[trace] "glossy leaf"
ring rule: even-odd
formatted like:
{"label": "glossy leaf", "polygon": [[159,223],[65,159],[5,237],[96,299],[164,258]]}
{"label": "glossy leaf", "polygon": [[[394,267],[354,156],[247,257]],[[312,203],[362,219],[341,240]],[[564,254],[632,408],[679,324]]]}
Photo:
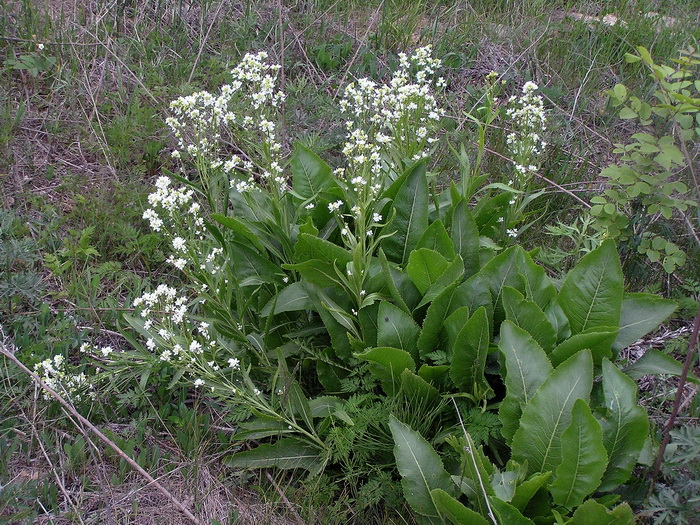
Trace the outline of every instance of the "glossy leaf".
{"label": "glossy leaf", "polygon": [[386,347],[370,348],[362,353],[356,355],[357,358],[370,363],[370,372],[383,382],[382,383],[388,395],[393,395],[397,392],[402,372],[406,369],[410,370],[411,372],[415,371],[415,362],[409,353],[399,348]]}
{"label": "glossy leaf", "polygon": [[317,474],[323,469],[325,462],[320,449],[309,444],[293,438],[281,438],[273,444],[264,444],[248,451],[239,452],[229,457],[225,462],[230,466],[237,468],[276,468],[284,470],[289,469],[303,469],[313,474]]}
{"label": "glossy leaf", "polygon": [[602,480],[600,491],[609,491],[628,480],[632,470],[636,464],[645,443],[649,429],[649,422],[647,413],[637,402],[637,386],[635,382],[623,373],[612,363],[606,359],[603,363],[603,389],[605,408],[604,416],[600,420],[603,431],[604,444],[609,456],[608,465]]}
{"label": "glossy leaf", "polygon": [[453,308],[453,300],[456,288],[456,283],[447,288],[435,298],[428,308],[423,325],[423,326],[417,341],[417,345],[421,358],[433,351],[438,341],[445,319]]}
{"label": "glossy leaf", "polygon": [[509,321],[504,321],[501,326],[500,338],[498,346],[505,358],[506,373],[505,378],[505,383],[507,395],[521,403],[528,404],[539,388],[553,373],[553,369],[545,353],[529,333]]}
{"label": "glossy leaf", "polygon": [[600,424],[593,416],[587,403],[582,399],[578,399],[574,404],[572,411],[570,424],[563,433],[561,439],[561,446],[565,452],[561,463],[557,469],[554,481],[550,488],[555,504],[571,509],[576,507],[600,485],[602,476],[606,469],[608,457],[603,442],[603,434]]}
{"label": "glossy leaf", "polygon": [[555,330],[544,313],[535,302],[526,300],[520,292],[510,287],[504,287],[503,292],[503,304],[506,315],[506,319],[527,331],[546,353],[550,353],[557,343],[557,334]]}
{"label": "glossy leaf", "polygon": [[516,486],[515,493],[510,503],[515,507],[521,511],[523,511],[530,501],[547,482],[552,474],[551,472],[535,473],[528,479]]}
{"label": "glossy leaf", "polygon": [[593,365],[590,351],[583,350],[569,359],[557,368],[540,387],[530,401],[524,408],[520,426],[514,436],[512,444],[512,458],[522,464],[527,460],[529,472],[553,471],[561,462],[563,455],[561,440],[562,433],[570,423],[573,405],[577,398],[588,400],[592,386],[593,376]]}
{"label": "glossy leaf", "polygon": [[440,253],[426,248],[421,248],[411,252],[405,270],[421,294],[425,294],[429,287],[434,284],[448,267],[449,263]]}
{"label": "glossy leaf", "polygon": [[277,314],[285,312],[313,309],[313,303],[302,282],[295,282],[282,289],[275,298],[270,300],[260,313],[261,317],[266,317],[272,314]]}
{"label": "glossy leaf", "polygon": [[413,355],[415,353],[417,341],[420,331],[420,327],[415,322],[412,317],[390,303],[383,301],[379,304],[377,322],[377,344],[381,346],[387,346],[400,348]]}
{"label": "glossy leaf", "polygon": [[419,249],[424,248],[429,249],[438,253],[446,259],[450,260],[454,259],[456,254],[454,245],[443,224],[439,219],[430,225],[418,242],[417,247]]}
{"label": "glossy leaf", "polygon": [[499,519],[499,523],[510,525],[534,525],[533,521],[522,514],[519,509],[497,497],[490,497],[490,502]]}
{"label": "glossy leaf", "polygon": [[440,515],[448,519],[453,525],[493,525],[493,523],[485,519],[482,515],[467,507],[445,491],[440,489],[435,489],[430,492]]}
{"label": "glossy leaf", "polygon": [[634,343],[655,329],[677,309],[677,303],[651,294],[627,294],[623,297],[619,332],[614,344],[615,350],[619,351]]}
{"label": "glossy leaf", "polygon": [[568,525],[634,525],[636,522],[632,509],[625,503],[612,510],[607,509],[606,507],[594,500],[589,500],[577,508],[571,519],[565,522]]}
{"label": "glossy leaf", "polygon": [[450,236],[453,243],[455,252],[461,256],[464,264],[464,273],[467,278],[477,273],[480,267],[479,258],[480,239],[478,228],[470,211],[466,200],[462,200],[455,208],[451,228]]}
{"label": "glossy leaf", "polygon": [[333,176],[331,167],[327,164],[311,150],[300,143],[296,143],[294,153],[291,160],[292,182],[292,186],[295,192],[304,199],[309,199],[321,192],[337,185]]}
{"label": "glossy leaf", "polygon": [[616,328],[596,327],[574,335],[564,341],[553,350],[549,357],[553,365],[557,366],[579,351],[587,348],[591,350],[595,366],[599,366],[604,358],[612,358],[612,353],[611,349],[614,341],[617,336]]}
{"label": "glossy leaf", "polygon": [[574,269],[569,272],[562,286],[557,300],[570,322],[572,333],[576,334],[594,327],[600,327],[619,326],[623,292],[623,277],[620,262],[614,241],[606,240],[596,249],[584,256]]}
{"label": "glossy leaf", "polygon": [[[632,364],[624,368],[624,373],[635,380],[647,375],[667,374],[681,376],[683,369],[683,364],[671,357],[653,348],[646,351],[644,355]],[[700,381],[691,371],[688,375],[688,381],[692,382],[700,385]]]}
{"label": "glossy leaf", "polygon": [[473,315],[458,334],[452,349],[452,359],[450,375],[455,385],[463,391],[482,397],[491,389],[484,375],[484,371],[489,347],[490,339],[489,325],[485,308],[481,307]]}
{"label": "glossy leaf", "polygon": [[445,469],[438,455],[429,443],[417,432],[398,420],[392,415],[389,419],[389,426],[394,442],[394,454],[399,472],[402,478],[402,485],[406,500],[414,511],[420,515],[439,520],[440,516],[430,492],[435,489],[441,489],[449,495],[455,494],[455,487],[449,475]]}
{"label": "glossy leaf", "polygon": [[381,245],[387,257],[391,260],[400,264],[405,264],[410,254],[415,248],[428,227],[428,213],[429,197],[425,162],[423,161],[413,166],[403,182],[393,201],[393,208],[395,216],[386,233],[394,232],[391,236],[383,239]]}

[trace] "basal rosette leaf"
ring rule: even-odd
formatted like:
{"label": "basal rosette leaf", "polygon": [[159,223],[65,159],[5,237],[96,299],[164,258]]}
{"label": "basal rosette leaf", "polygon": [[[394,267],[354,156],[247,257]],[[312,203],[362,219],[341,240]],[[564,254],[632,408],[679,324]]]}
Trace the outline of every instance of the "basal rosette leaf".
{"label": "basal rosette leaf", "polygon": [[512,447],[512,458],[522,464],[527,460],[529,473],[554,471],[562,461],[563,455],[561,436],[570,423],[573,406],[577,399],[588,401],[593,382],[593,364],[590,350],[583,350],[570,358],[553,371],[524,408],[519,427],[513,438]]}
{"label": "basal rosette leaf", "polygon": [[576,507],[599,486],[602,476],[606,469],[608,457],[603,442],[603,434],[599,422],[594,418],[588,405],[584,400],[579,399],[574,403],[570,424],[563,433],[561,439],[562,448],[565,452],[561,463],[557,469],[554,481],[550,488],[555,504],[571,509]]}
{"label": "basal rosette leaf", "polygon": [[421,329],[412,317],[390,303],[383,301],[379,303],[377,321],[377,344],[381,346],[387,346],[400,348],[417,358],[416,348],[417,342]]}
{"label": "basal rosette leaf", "polygon": [[507,319],[528,332],[546,353],[550,353],[557,343],[557,333],[545,314],[536,303],[525,299],[522,294],[513,288],[509,287],[504,287],[503,292],[503,304]]}
{"label": "basal rosette leaf", "polygon": [[622,305],[619,333],[613,346],[615,350],[619,351],[634,343],[656,328],[672,314],[678,306],[675,302],[650,294],[625,294]]}
{"label": "basal rosette leaf", "polygon": [[570,271],[561,287],[557,300],[570,322],[571,329],[574,334],[596,327],[615,327],[619,326],[623,294],[623,276],[620,262],[614,241],[608,239],[602,243],[600,247],[590,252]]}
{"label": "basal rosette leaf", "polygon": [[452,349],[452,359],[450,375],[455,385],[463,391],[482,397],[492,390],[486,379],[484,373],[490,340],[489,325],[485,308],[481,307],[473,315],[458,334]]}
{"label": "basal rosette leaf", "polygon": [[402,478],[402,484],[406,500],[414,511],[420,515],[440,523],[441,517],[431,493],[434,489],[440,489],[452,497],[456,491],[454,485],[440,458],[431,445],[417,432],[398,420],[394,416],[390,416],[389,425],[394,442],[394,454],[398,470]]}
{"label": "basal rosette leaf", "polygon": [[635,382],[618,369],[616,365],[605,359],[603,363],[603,390],[605,406],[604,416],[600,417],[600,421],[603,431],[604,444],[609,456],[608,465],[603,477],[600,487],[600,491],[610,491],[628,480],[644,446],[649,430],[649,422],[647,413],[637,402],[637,386]]}
{"label": "basal rosette leaf", "polygon": [[385,229],[385,234],[393,233],[381,241],[381,245],[387,257],[394,262],[405,265],[410,254],[417,246],[418,242],[428,227],[428,214],[429,196],[425,161],[421,161],[411,168],[393,200],[392,208],[395,215],[392,222]]}

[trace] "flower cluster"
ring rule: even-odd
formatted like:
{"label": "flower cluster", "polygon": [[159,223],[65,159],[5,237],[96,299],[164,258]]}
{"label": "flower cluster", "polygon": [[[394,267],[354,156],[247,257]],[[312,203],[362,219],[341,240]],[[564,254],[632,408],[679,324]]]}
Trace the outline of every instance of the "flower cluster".
{"label": "flower cluster", "polygon": [[[85,400],[85,396],[94,400],[95,394],[87,377],[83,372],[77,374],[73,374],[69,372],[67,363],[62,355],[56,355],[52,358],[46,359],[34,365],[34,371],[42,380],[46,385],[58,393],[67,397],[74,402],[79,402]],[[44,399],[50,400],[51,396],[45,391],[43,394]]]}
{"label": "flower cluster", "polygon": [[[172,186],[169,177],[161,176],[156,182],[156,190],[147,197],[151,207],[143,213],[143,218],[149,221],[151,227],[154,231],[168,233],[174,231],[192,231],[197,236],[202,236],[204,229],[204,221],[200,214],[201,206],[193,199],[193,191]],[[178,241],[180,244],[176,247],[173,239],[174,247],[179,251],[184,251],[184,240]]]}
{"label": "flower cluster", "polygon": [[434,83],[432,79],[441,64],[441,60],[432,58],[430,46],[417,49],[410,57],[401,53],[399,67],[388,84],[380,85],[369,79],[362,79],[346,87],[344,97],[340,102],[341,109],[350,119],[345,123],[349,136],[342,152],[347,158],[351,184],[358,192],[367,187],[374,196],[380,191],[382,182],[379,176],[383,165],[382,151],[394,150],[401,160],[417,160],[427,155],[426,146],[438,140],[430,134],[443,113],[433,94],[433,86],[442,87],[445,83],[441,77]]}
{"label": "flower cluster", "polygon": [[535,94],[539,87],[534,82],[526,82],[522,89],[522,93],[520,97],[511,96],[508,103],[510,107],[505,111],[512,123],[512,131],[507,137],[507,143],[516,163],[516,171],[521,178],[526,179],[538,169],[535,163],[535,158],[541,154],[546,144],[542,137],[546,129],[546,118],[542,97]]}
{"label": "flower cluster", "polygon": [[[194,158],[204,184],[208,182],[207,170],[223,168],[224,173],[232,178],[230,185],[241,193],[257,188],[255,172],[259,181],[271,181],[282,193],[286,188],[286,178],[282,175],[281,160],[281,145],[278,139],[275,122],[277,109],[285,99],[284,93],[275,89],[280,66],[267,63],[267,52],[245,55],[239,65],[231,71],[232,81],[222,87],[218,96],[202,91],[174,100],[170,106],[173,115],[166,120],[178,141],[179,150],[173,152],[174,158],[181,158],[182,151]],[[261,148],[261,158],[257,165],[251,160],[242,161],[237,155],[224,159],[219,159],[219,147],[224,129]]]}

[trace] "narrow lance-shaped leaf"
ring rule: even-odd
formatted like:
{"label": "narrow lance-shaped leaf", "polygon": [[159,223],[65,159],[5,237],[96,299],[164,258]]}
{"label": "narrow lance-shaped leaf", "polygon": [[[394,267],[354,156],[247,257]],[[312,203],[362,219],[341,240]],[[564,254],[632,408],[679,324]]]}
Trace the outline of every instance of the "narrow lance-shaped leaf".
{"label": "narrow lance-shaped leaf", "polygon": [[608,465],[600,487],[600,491],[609,491],[628,480],[632,470],[636,464],[644,445],[649,429],[649,422],[646,410],[637,404],[637,386],[634,381],[621,372],[615,365],[606,359],[603,363],[603,388],[605,404],[605,415],[600,421],[603,430],[604,444],[609,456]]}
{"label": "narrow lance-shaped leaf", "polygon": [[587,403],[579,398],[574,404],[570,425],[563,433],[561,438],[562,448],[566,451],[560,464],[556,471],[556,477],[550,488],[555,503],[569,509],[575,508],[598,487],[607,465],[607,454],[603,442],[603,436],[601,426],[593,416]]}
{"label": "narrow lance-shaped leaf", "polygon": [[587,254],[567,276],[561,288],[557,300],[570,322],[572,333],[579,333],[590,328],[604,326],[618,326],[622,304],[623,288],[623,276],[620,262],[614,241],[606,240],[596,249]]}
{"label": "narrow lance-shaped leaf", "polygon": [[395,445],[394,451],[397,467],[402,478],[402,485],[406,500],[414,511],[423,516],[440,520],[440,515],[430,492],[435,489],[441,489],[449,495],[454,495],[455,487],[449,475],[445,469],[438,455],[429,443],[417,432],[398,420],[394,416],[390,416],[389,425]]}
{"label": "narrow lance-shaped leaf", "polygon": [[512,448],[512,458],[521,463],[528,461],[528,471],[532,473],[556,470],[563,456],[561,441],[562,433],[571,421],[571,411],[576,400],[581,399],[588,401],[593,382],[593,365],[590,351],[584,349],[559,366],[539,388],[528,404],[524,407],[520,425],[513,439]]}
{"label": "narrow lance-shaped leaf", "polygon": [[313,474],[317,474],[322,470],[324,463],[322,451],[318,448],[293,438],[283,438],[278,440],[273,444],[263,444],[251,450],[237,453],[231,456],[226,462],[231,466],[239,468],[264,468],[293,469],[302,468]]}
{"label": "narrow lance-shaped leaf", "polygon": [[480,238],[478,228],[470,211],[469,211],[466,199],[462,199],[455,209],[451,229],[451,237],[456,253],[460,255],[464,263],[465,273],[465,277],[469,278],[478,272],[480,264],[479,259]]}

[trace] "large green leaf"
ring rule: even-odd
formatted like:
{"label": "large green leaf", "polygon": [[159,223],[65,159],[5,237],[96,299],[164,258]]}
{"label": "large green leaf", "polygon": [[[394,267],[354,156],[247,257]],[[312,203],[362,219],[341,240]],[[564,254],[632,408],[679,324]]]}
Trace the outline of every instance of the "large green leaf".
{"label": "large green leaf", "polygon": [[519,251],[523,249],[518,246],[513,246],[489,261],[480,271],[478,275],[482,277],[487,284],[492,296],[493,303],[497,310],[501,312],[500,308],[502,291],[504,286],[510,286],[524,292],[524,285],[523,280],[518,271],[518,267]]}
{"label": "large green leaf", "polygon": [[[382,249],[380,249],[378,255],[384,277],[385,284],[392,298],[398,307],[410,315],[411,309],[407,303],[416,304],[420,299],[421,295],[409,278],[405,273],[395,268],[393,264],[389,263]],[[405,297],[408,293],[409,297]]]}
{"label": "large green leaf", "polygon": [[342,287],[342,282],[338,276],[339,269],[334,263],[321,261],[322,260],[314,259],[294,264],[283,264],[282,268],[286,270],[296,271],[302,276],[304,280],[310,283],[316,284],[323,288],[333,287],[338,288]]}
{"label": "large green leaf", "polygon": [[306,470],[312,474],[318,474],[323,468],[325,464],[324,455],[319,448],[293,438],[281,438],[273,444],[264,444],[248,451],[239,452],[229,457],[226,461],[228,465],[238,468],[255,468],[302,469]]}
{"label": "large green leaf", "polygon": [[264,249],[257,236],[246,224],[237,218],[226,216],[219,214],[212,214],[211,218],[232,231],[237,235],[242,237],[260,251],[263,253]]}
{"label": "large green leaf", "polygon": [[515,507],[509,503],[497,497],[493,496],[489,498],[492,506],[499,519],[499,523],[510,525],[534,525],[534,522],[530,519],[526,517]]}
{"label": "large green leaf", "polygon": [[444,271],[430,287],[426,291],[416,309],[419,309],[433,301],[438,296],[448,287],[453,284],[457,284],[461,283],[464,272],[464,268],[461,256],[457,255]]}
{"label": "large green leaf", "polygon": [[618,351],[634,343],[656,328],[672,314],[677,309],[677,303],[651,294],[625,294],[622,304],[619,333],[613,347]]}
{"label": "large green leaf", "polygon": [[431,495],[436,506],[440,514],[447,519],[454,525],[493,525],[493,523],[485,519],[482,515],[467,507],[445,491],[440,489],[432,489]]}
{"label": "large green leaf", "polygon": [[521,249],[518,251],[517,264],[519,273],[524,285],[525,295],[527,299],[536,303],[539,308],[544,310],[557,294],[556,288],[546,273],[545,269],[535,263],[529,253]]}
{"label": "large green leaf", "polygon": [[439,339],[440,334],[443,329],[443,325],[446,318],[453,309],[453,299],[455,295],[456,283],[454,283],[437,296],[429,306],[424,320],[422,329],[417,341],[417,346],[421,357],[433,351]]}
{"label": "large green leaf", "polygon": [[311,150],[300,143],[296,143],[294,153],[291,160],[292,181],[292,185],[294,192],[304,199],[309,199],[321,192],[337,185],[332,174],[332,168],[327,164]]}
{"label": "large green leaf", "polygon": [[609,456],[608,465],[600,486],[600,491],[609,491],[628,480],[632,470],[636,464],[645,443],[649,429],[649,422],[646,410],[637,404],[637,386],[635,382],[619,370],[616,365],[605,359],[603,363],[603,374],[604,414],[600,421],[603,430],[604,444]]}
{"label": "large green leaf", "polygon": [[490,336],[489,325],[485,308],[481,307],[476,311],[458,334],[452,349],[452,359],[450,375],[455,385],[464,392],[472,393],[482,399],[491,389],[484,375],[484,371],[490,342]]}
{"label": "large green leaf", "polygon": [[233,263],[235,275],[240,286],[258,286],[261,284],[274,282],[279,280],[280,269],[266,258],[260,255],[254,250],[236,242],[230,242],[228,247]]}
{"label": "large green leaf", "polygon": [[606,240],[597,249],[590,252],[569,272],[562,286],[557,300],[570,322],[572,333],[579,333],[590,328],[603,326],[607,327],[619,325],[623,293],[623,276],[620,262],[614,241]]}
{"label": "large green leaf", "polygon": [[[646,351],[644,355],[632,364],[624,368],[624,373],[635,380],[647,375],[667,374],[681,376],[683,369],[683,364],[671,357],[653,348]],[[690,371],[687,380],[696,384],[700,384],[700,380]]]}
{"label": "large green leaf", "polygon": [[503,296],[503,304],[507,319],[528,332],[545,352],[549,354],[555,346],[557,341],[557,333],[545,314],[536,303],[525,299],[522,294],[515,289],[510,287],[504,287],[502,294]]}
{"label": "large green leaf", "polygon": [[445,259],[450,260],[454,259],[456,254],[454,245],[448,234],[442,221],[437,220],[430,225],[420,239],[417,245],[417,249],[424,248],[432,250],[441,254]]}
{"label": "large green leaf", "polygon": [[429,197],[425,161],[418,163],[411,169],[397,193],[393,202],[394,218],[391,224],[387,228],[387,233],[394,232],[391,236],[382,240],[381,246],[389,259],[400,264],[406,263],[411,252],[417,247],[418,242],[428,227],[428,213]]}
{"label": "large green leaf", "polygon": [[471,317],[469,309],[466,305],[458,308],[445,318],[443,325],[443,329],[439,336],[440,342],[440,347],[447,350],[451,350],[458,335],[470,318]]}
{"label": "large green leaf", "polygon": [[295,248],[295,262],[300,263],[313,260],[317,260],[328,263],[335,263],[339,268],[344,268],[347,263],[352,261],[352,254],[347,250],[342,247],[321,238],[305,233],[300,233]]}
{"label": "large green leaf", "polygon": [[304,310],[313,308],[313,303],[302,282],[295,282],[282,289],[277,296],[272,298],[262,310],[260,314],[263,317],[273,314],[278,314],[284,312]]}
{"label": "large green leaf", "polygon": [[506,368],[505,383],[507,396],[515,399],[522,404],[528,404],[541,385],[551,376],[553,369],[545,353],[528,332],[509,321],[504,321],[501,326],[499,348],[504,355]]}
{"label": "large green leaf", "polygon": [[417,432],[398,420],[392,415],[389,420],[389,425],[395,445],[394,451],[397,467],[402,478],[402,484],[406,500],[414,511],[423,516],[440,520],[440,515],[430,492],[435,489],[441,489],[449,495],[455,495],[455,487],[440,458],[430,444]]}
{"label": "large green leaf", "polygon": [[465,275],[467,278],[477,273],[480,267],[479,258],[479,247],[480,242],[479,231],[472,215],[468,208],[468,203],[464,199],[455,207],[451,228],[451,237],[456,253],[460,255],[464,263]]}
{"label": "large green leaf", "polygon": [[610,358],[612,355],[611,347],[617,335],[617,328],[595,327],[574,335],[565,340],[554,349],[549,356],[553,365],[557,366],[581,350],[586,348],[591,350],[595,366],[600,366],[603,358]]}
{"label": "large green leaf", "polygon": [[551,472],[546,472],[542,473],[537,473],[533,475],[528,479],[516,486],[515,493],[510,503],[519,510],[522,512],[533,497],[545,484],[548,481],[552,474]]}
{"label": "large green leaf", "polygon": [[447,268],[450,264],[440,253],[426,248],[421,248],[411,252],[405,270],[421,294],[425,294],[429,287],[434,284]]}
{"label": "large green leaf", "polygon": [[420,331],[420,327],[415,322],[412,317],[390,303],[382,301],[379,306],[377,321],[377,344],[381,346],[388,346],[400,348],[411,354],[415,353],[417,341]]}
{"label": "large green leaf", "polygon": [[552,372],[548,379],[542,384],[530,401],[524,408],[519,427],[513,438],[512,449],[512,458],[522,464],[527,460],[529,472],[555,471],[563,457],[561,442],[561,435],[570,422],[572,408],[577,398],[588,400],[592,386],[593,376],[593,365],[590,351],[583,350],[569,359]]}
{"label": "large green leaf", "polygon": [[407,369],[414,373],[415,369],[415,362],[409,353],[399,348],[385,347],[378,347],[369,349],[359,354],[355,354],[357,358],[370,363],[370,372],[382,381],[382,386],[388,395],[395,395],[401,382],[401,375],[403,371]]}
{"label": "large green leaf", "polygon": [[611,510],[594,500],[588,500],[584,504],[577,508],[571,519],[565,522],[568,525],[634,525],[636,521],[632,510],[626,502]]}
{"label": "large green leaf", "polygon": [[599,422],[594,418],[588,405],[583,399],[579,399],[574,403],[570,424],[561,436],[561,446],[565,452],[561,463],[557,469],[555,478],[550,488],[555,504],[571,509],[581,504],[599,485],[607,464],[607,454],[603,442],[603,434]]}

